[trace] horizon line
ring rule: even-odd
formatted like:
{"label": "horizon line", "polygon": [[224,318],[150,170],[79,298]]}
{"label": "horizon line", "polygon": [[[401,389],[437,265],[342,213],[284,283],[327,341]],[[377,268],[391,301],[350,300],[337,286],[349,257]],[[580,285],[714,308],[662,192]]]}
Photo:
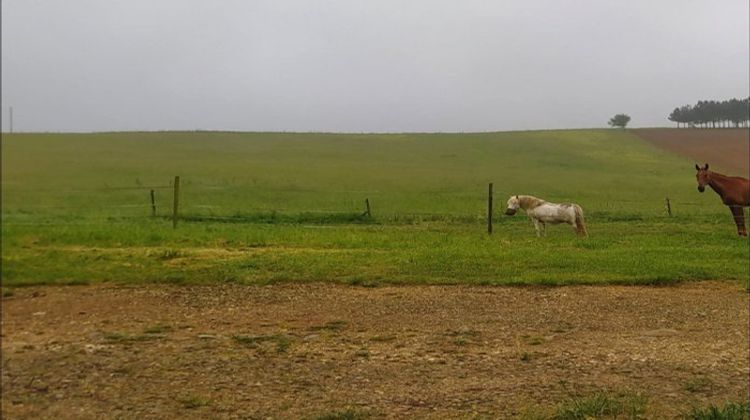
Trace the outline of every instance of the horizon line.
{"label": "horizon line", "polygon": [[343,135],[380,135],[427,134],[485,134],[542,131],[571,131],[594,130],[618,130],[651,129],[709,130],[740,129],[749,129],[749,127],[719,127],[711,128],[660,126],[647,126],[643,127],[627,127],[623,129],[611,127],[550,128],[530,129],[498,130],[462,131],[328,131],[324,130],[318,131],[286,130],[242,130],[220,129],[168,129],[146,130],[116,130],[72,131],[0,131],[0,135],[19,134],[106,134],[129,133],[221,133],[244,134],[320,134]]}

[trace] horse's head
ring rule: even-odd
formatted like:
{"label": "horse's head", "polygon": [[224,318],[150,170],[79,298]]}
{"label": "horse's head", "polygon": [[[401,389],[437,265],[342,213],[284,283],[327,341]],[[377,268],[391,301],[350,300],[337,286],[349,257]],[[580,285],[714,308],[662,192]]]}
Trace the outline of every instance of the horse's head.
{"label": "horse's head", "polygon": [[705,186],[710,182],[709,176],[708,165],[706,162],[705,167],[701,168],[698,164],[694,165],[697,171],[696,177],[698,184],[698,188],[699,192],[705,192]]}
{"label": "horse's head", "polygon": [[507,215],[511,216],[515,214],[516,214],[518,207],[519,209],[520,204],[518,196],[517,195],[515,196],[511,196],[507,203],[507,209],[505,213]]}

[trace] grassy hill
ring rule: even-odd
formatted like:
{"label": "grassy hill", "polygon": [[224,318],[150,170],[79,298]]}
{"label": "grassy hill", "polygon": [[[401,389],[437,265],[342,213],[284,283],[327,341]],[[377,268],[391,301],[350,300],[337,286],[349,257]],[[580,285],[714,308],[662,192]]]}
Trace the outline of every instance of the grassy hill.
{"label": "grassy hill", "polygon": [[[748,241],[737,238],[728,211],[713,193],[697,194],[692,162],[657,149],[623,130],[574,130],[469,134],[404,134],[382,135],[183,132],[78,134],[3,134],[2,179],[3,282],[7,285],[109,281],[132,282],[211,282],[338,281],[356,284],[413,283],[551,284],[612,282],[633,283],[702,279],[748,279]],[[551,226],[547,238],[536,238],[531,223],[522,215],[507,218],[501,212],[510,194],[533,194],[551,201],[573,201],[584,207],[591,237],[577,240],[568,226]],[[149,190],[155,187],[158,216],[168,216],[172,205],[170,183],[175,175],[181,175],[181,213],[185,218],[175,231],[167,218],[151,217]],[[487,183],[494,182],[496,205],[495,233],[488,237],[485,226]],[[669,195],[675,216],[667,217],[663,200]],[[360,217],[369,198],[373,218]]]}

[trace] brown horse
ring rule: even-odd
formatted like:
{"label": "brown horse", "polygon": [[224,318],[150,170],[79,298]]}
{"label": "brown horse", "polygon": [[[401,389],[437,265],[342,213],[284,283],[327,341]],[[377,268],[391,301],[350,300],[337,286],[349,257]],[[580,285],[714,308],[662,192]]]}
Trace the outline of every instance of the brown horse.
{"label": "brown horse", "polygon": [[740,177],[732,177],[708,170],[709,165],[706,163],[703,168],[696,164],[695,167],[697,171],[696,177],[698,182],[698,190],[703,193],[707,184],[721,197],[723,203],[728,206],[732,214],[737,227],[738,234],[741,236],[748,236],[744,221],[743,207],[750,206],[750,180]]}

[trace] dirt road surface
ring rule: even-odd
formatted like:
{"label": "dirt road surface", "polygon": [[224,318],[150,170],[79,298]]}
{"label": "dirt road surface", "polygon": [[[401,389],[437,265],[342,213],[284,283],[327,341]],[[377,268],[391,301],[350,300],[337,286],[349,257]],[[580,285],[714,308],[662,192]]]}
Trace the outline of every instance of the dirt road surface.
{"label": "dirt road surface", "polygon": [[705,282],[666,287],[583,286],[551,288],[520,288],[449,286],[394,286],[367,288],[322,284],[254,286],[223,286],[113,285],[20,288],[2,300],[2,418],[314,418],[346,410],[379,418],[469,418],[484,415],[494,418],[512,418],[536,407],[551,407],[575,394],[597,391],[640,392],[647,396],[649,418],[673,417],[696,404],[750,401],[749,295],[744,286],[736,282]]}

